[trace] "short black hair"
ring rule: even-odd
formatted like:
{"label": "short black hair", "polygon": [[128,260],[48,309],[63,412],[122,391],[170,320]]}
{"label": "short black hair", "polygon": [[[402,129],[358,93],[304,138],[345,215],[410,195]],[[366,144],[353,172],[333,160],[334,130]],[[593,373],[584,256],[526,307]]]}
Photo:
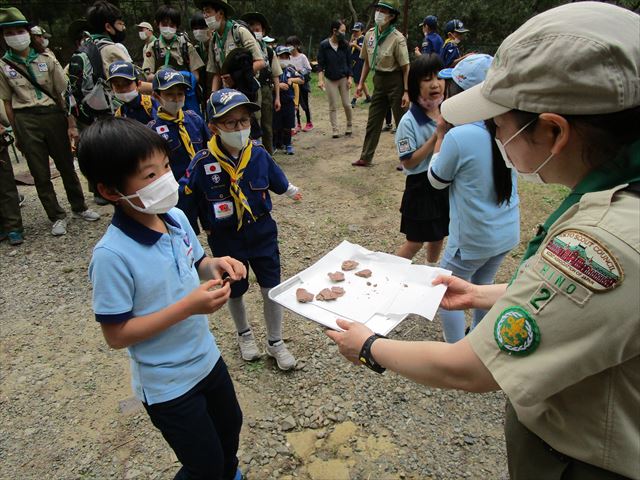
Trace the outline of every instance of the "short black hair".
{"label": "short black hair", "polygon": [[298,36],[294,35],[287,37],[285,44],[288,45],[295,47],[298,52],[302,53],[302,43]]}
{"label": "short black hair", "polygon": [[158,151],[169,156],[170,152],[169,145],[165,139],[139,122],[128,118],[118,117],[107,117],[96,122],[84,130],[80,138],[77,153],[78,161],[81,171],[90,184],[96,185],[101,183],[107,187],[122,190],[127,178],[134,174],[142,161],[150,157]]}
{"label": "short black hair", "polygon": [[439,55],[433,53],[426,55],[420,55],[414,59],[411,63],[408,78],[408,90],[409,98],[412,103],[416,104],[420,95],[420,83],[427,75],[437,75],[439,71],[443,68],[443,64]]}
{"label": "short black hair", "polygon": [[105,0],[98,0],[90,7],[88,9],[86,13],[86,20],[87,20],[90,33],[95,34],[100,34],[105,32],[105,24],[113,25],[118,20],[123,20],[123,15],[119,8]]}
{"label": "short black hair", "polygon": [[157,9],[155,16],[155,20],[158,25],[164,20],[168,20],[172,23],[180,27],[181,23],[181,15],[179,11],[173,7],[168,5],[162,5]]}
{"label": "short black hair", "polygon": [[201,29],[206,29],[207,27],[206,20],[205,22],[204,16],[201,11],[196,11],[192,16],[190,20],[190,27],[192,30]]}

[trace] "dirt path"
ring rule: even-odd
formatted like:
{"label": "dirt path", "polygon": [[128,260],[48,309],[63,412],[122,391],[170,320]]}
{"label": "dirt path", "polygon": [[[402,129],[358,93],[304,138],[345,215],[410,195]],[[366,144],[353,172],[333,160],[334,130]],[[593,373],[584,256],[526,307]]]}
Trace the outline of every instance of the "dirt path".
{"label": "dirt path", "polygon": [[[86,272],[92,248],[109,223],[111,207],[98,207],[105,217],[95,224],[71,220],[66,237],[54,238],[33,187],[20,187],[28,199],[23,210],[27,241],[20,249],[0,243],[0,370],[0,478],[43,479],[171,479],[178,466],[174,456],[136,402],[126,401],[131,397],[127,352],[109,350],[91,313],[91,291]],[[503,394],[474,395],[423,388],[392,374],[381,376],[345,363],[317,325],[287,312],[285,334],[290,348],[300,360],[299,371],[281,374],[270,359],[247,364],[240,360],[231,319],[225,309],[211,317],[211,326],[231,371],[245,415],[240,454],[241,467],[251,479],[304,479],[499,478],[506,470],[502,428]],[[303,188],[304,201],[296,205],[286,198],[274,198],[274,215],[279,225],[284,279],[298,272],[345,239],[375,250],[393,252],[402,241],[398,208],[405,176],[395,171],[396,157],[391,134],[383,133],[374,169],[354,169],[349,163],[358,158],[366,120],[366,107],[356,108],[354,138],[331,139],[324,97],[313,97],[315,131],[295,136],[296,156],[275,156],[293,183]],[[529,186],[523,192],[523,239],[530,238],[534,227],[557,203],[562,191],[551,187]],[[417,317],[406,320],[393,334],[394,339],[441,339],[440,325]],[[253,286],[247,296],[254,332],[264,342],[259,291]],[[498,280],[505,281],[514,270],[522,245],[505,261]],[[59,178],[55,183],[60,195],[63,191]]]}

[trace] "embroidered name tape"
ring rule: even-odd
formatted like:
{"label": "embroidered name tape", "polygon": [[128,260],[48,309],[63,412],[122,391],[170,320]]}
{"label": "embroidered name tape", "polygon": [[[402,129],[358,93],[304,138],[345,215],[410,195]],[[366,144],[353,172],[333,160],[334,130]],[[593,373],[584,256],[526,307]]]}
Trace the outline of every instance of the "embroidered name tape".
{"label": "embroidered name tape", "polygon": [[512,306],[504,310],[497,319],[494,326],[494,337],[499,348],[503,351],[511,355],[523,356],[531,354],[539,346],[541,335],[537,323],[527,310],[518,306]]}
{"label": "embroidered name tape", "polygon": [[561,232],[546,244],[542,253],[543,258],[563,272],[570,278],[578,282],[594,292],[603,292],[614,288],[622,283],[624,275],[623,271],[617,260],[604,244],[585,233],[579,230],[569,229]]}

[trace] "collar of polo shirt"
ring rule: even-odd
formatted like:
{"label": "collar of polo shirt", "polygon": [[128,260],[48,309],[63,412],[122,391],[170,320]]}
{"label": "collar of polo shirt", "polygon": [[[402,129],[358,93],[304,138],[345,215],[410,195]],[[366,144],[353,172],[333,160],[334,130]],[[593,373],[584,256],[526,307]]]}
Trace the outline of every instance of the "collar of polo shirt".
{"label": "collar of polo shirt", "polygon": [[[161,238],[162,233],[158,232],[147,227],[136,221],[125,213],[121,208],[116,207],[111,223],[122,231],[128,236],[137,242],[146,245],[153,245]],[[168,214],[163,214],[159,216],[169,225],[176,228],[180,228],[179,223]]]}

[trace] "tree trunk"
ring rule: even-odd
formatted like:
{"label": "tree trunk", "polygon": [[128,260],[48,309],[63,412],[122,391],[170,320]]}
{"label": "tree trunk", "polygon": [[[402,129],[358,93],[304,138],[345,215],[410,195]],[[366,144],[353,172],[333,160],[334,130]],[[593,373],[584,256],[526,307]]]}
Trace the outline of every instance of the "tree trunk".
{"label": "tree trunk", "polygon": [[352,24],[358,21],[358,16],[353,4],[352,0],[347,0],[347,4],[352,16],[352,20],[351,24]]}

